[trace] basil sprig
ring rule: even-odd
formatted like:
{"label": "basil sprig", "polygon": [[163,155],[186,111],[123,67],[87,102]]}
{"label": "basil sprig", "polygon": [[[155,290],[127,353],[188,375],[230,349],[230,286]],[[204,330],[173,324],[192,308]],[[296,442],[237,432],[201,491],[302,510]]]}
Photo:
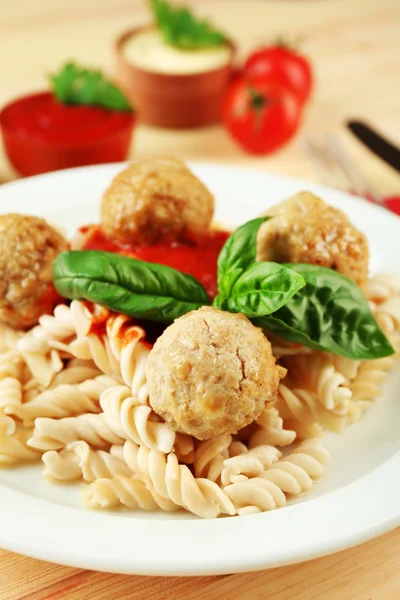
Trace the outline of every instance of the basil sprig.
{"label": "basil sprig", "polygon": [[194,50],[202,48],[213,47],[222,45],[226,43],[226,38],[224,34],[213,27],[210,22],[196,18],[192,11],[187,6],[176,6],[165,0],[150,0],[156,21],[166,43],[182,50]]}
{"label": "basil sprig", "polygon": [[202,285],[193,277],[166,266],[125,257],[114,253],[93,250],[64,252],[53,261],[53,281],[57,290],[62,296],[72,299],[87,300],[133,317],[168,323],[188,312],[210,303],[208,296]]}
{"label": "basil sprig", "polygon": [[110,110],[131,112],[132,108],[131,104],[118,87],[105,78],[102,72],[98,70],[81,67],[70,61],[64,65],[59,72],[50,76],[50,80],[53,92],[57,99],[64,104],[85,105],[99,106]]}
{"label": "basil sprig", "polygon": [[380,328],[369,307],[367,300],[359,287],[353,281],[331,269],[325,268],[310,264],[289,264],[290,268],[305,278],[306,285],[282,307],[271,315],[253,320],[254,323],[267,329],[287,341],[300,343],[305,346],[327,351],[356,360],[362,360],[380,358],[393,354],[394,350]]}
{"label": "basil sprig", "polygon": [[231,290],[228,298],[221,300],[218,296],[214,304],[220,308],[232,312],[245,314],[249,318],[259,317],[275,312],[287,303],[294,294],[305,285],[304,279],[293,270],[272,262],[255,262],[244,271],[236,281]]}
{"label": "basil sprig", "polygon": [[270,217],[260,217],[252,220],[239,227],[233,232],[224,245],[218,257],[218,287],[219,295],[226,298],[230,296],[232,287],[245,270],[256,261],[257,245],[257,236],[260,226]]}
{"label": "basil sprig", "polygon": [[268,218],[262,217],[248,222],[240,227],[230,236],[222,249],[218,258],[218,288],[219,292],[212,305],[231,312],[240,312],[251,318],[265,316],[281,308],[299,289],[305,285],[304,279],[296,272],[285,266],[270,262],[256,262],[257,244],[257,235],[260,227]]}

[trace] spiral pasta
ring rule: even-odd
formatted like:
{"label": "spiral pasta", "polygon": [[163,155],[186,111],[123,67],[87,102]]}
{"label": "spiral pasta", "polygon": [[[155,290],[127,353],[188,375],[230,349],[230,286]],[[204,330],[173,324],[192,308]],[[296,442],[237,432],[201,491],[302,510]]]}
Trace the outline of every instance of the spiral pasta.
{"label": "spiral pasta", "polygon": [[133,324],[131,319],[124,315],[111,315],[106,309],[102,309],[100,315],[104,322],[106,333],[102,335],[90,333],[91,325],[93,316],[85,305],[78,301],[73,301],[71,305],[71,314],[77,332],[78,338],[70,344],[69,351],[75,356],[82,359],[92,359],[96,365],[102,372],[113,376],[118,375],[127,386],[131,388],[133,396],[138,399],[139,403],[145,404],[148,399],[148,395],[145,371],[149,348],[143,341],[145,337],[144,329]]}
{"label": "spiral pasta", "polygon": [[23,363],[22,358],[19,352],[15,350],[10,350],[0,356],[0,381],[7,378],[11,377],[20,380],[22,377],[23,367]]}
{"label": "spiral pasta", "polygon": [[29,447],[43,451],[61,449],[70,443],[80,441],[84,441],[90,444],[94,448],[102,449],[107,448],[112,444],[119,444],[123,443],[124,439],[117,435],[109,425],[104,414],[92,414],[88,413],[74,417],[68,417],[59,419],[45,418],[36,418],[34,429],[28,441]]}
{"label": "spiral pasta", "polygon": [[292,430],[285,428],[283,420],[275,407],[268,407],[261,413],[256,422],[256,426],[253,431],[248,440],[248,448],[251,449],[261,445],[277,446],[281,447],[291,445],[294,441],[296,437],[296,432]]}
{"label": "spiral pasta", "polygon": [[26,445],[30,435],[29,431],[17,427],[16,423],[12,418],[7,416],[0,410],[0,466],[12,466],[18,463],[37,460],[40,458],[40,454]]}
{"label": "spiral pasta", "polygon": [[58,305],[55,309],[53,315],[42,315],[39,319],[39,325],[30,330],[18,340],[17,345],[19,351],[23,353],[46,354],[52,349],[54,342],[64,342],[75,335],[75,329],[71,318],[70,309],[65,305]]}
{"label": "spiral pasta", "polygon": [[[235,509],[230,499],[216,483],[204,478],[195,478],[186,465],[180,465],[175,454],[171,453],[167,456],[161,452],[140,447],[139,451],[146,452],[147,471],[143,481],[134,477],[119,476],[109,479],[98,479],[84,491],[84,505],[90,508],[111,508],[119,506],[135,507],[139,506],[147,510],[153,510],[159,506],[165,510],[174,510],[178,507],[184,508],[190,512],[204,518],[213,518],[221,514],[235,514]],[[146,489],[149,495],[144,495]]]}
{"label": "spiral pasta", "polygon": [[295,497],[311,489],[314,481],[323,475],[323,467],[329,456],[328,452],[321,446],[318,440],[307,440],[301,444],[291,453],[266,469],[256,477],[224,486],[224,491],[232,501],[238,514],[247,514],[271,510],[284,506],[288,497]]}
{"label": "spiral pasta", "polygon": [[174,446],[175,434],[165,422],[151,421],[152,411],[150,407],[137,404],[130,394],[130,390],[125,386],[114,386],[105,390],[100,398],[100,406],[103,412],[99,414],[83,414],[76,417],[68,417],[57,420],[48,418],[37,418],[32,436],[29,441],[29,446],[42,450],[52,450],[60,449],[72,442],[81,440],[89,443],[95,448],[103,449],[109,444],[120,444],[127,439],[131,439],[137,443],[166,452],[170,451]]}
{"label": "spiral pasta", "polygon": [[390,338],[396,333],[398,334],[400,329],[400,281],[393,275],[381,274],[375,276],[368,280],[364,286],[364,292],[371,305],[371,307],[380,326],[385,334]]}
{"label": "spiral pasta", "polygon": [[338,415],[344,415],[348,412],[350,401],[352,394],[348,386],[346,378],[336,370],[334,365],[331,360],[327,356],[320,353],[311,353],[313,354],[295,356],[286,358],[285,363],[290,373],[290,380],[295,382],[296,388],[309,390],[328,412]]}
{"label": "spiral pasta", "polygon": [[186,464],[194,464],[196,454],[194,440],[192,436],[184,434],[177,432],[175,435],[174,452],[178,458],[179,462]]}
{"label": "spiral pasta", "polygon": [[[49,389],[39,394],[32,400],[23,404],[16,402],[12,405],[9,404],[5,409],[6,414],[15,416],[21,420],[25,426],[32,426],[35,419],[40,417],[57,418],[57,419],[79,415],[85,413],[98,413],[101,409],[99,403],[100,396],[107,389],[116,385],[115,379],[107,376],[103,375],[92,379],[88,379],[77,385],[67,384],[61,384],[52,389]],[[0,384],[0,406],[1,404],[1,382]]]}
{"label": "spiral pasta", "polygon": [[15,330],[0,322],[0,354],[6,353],[11,350],[17,350],[17,343],[19,339],[23,336],[23,332]]}
{"label": "spiral pasta", "polygon": [[123,439],[130,439],[139,444],[167,453],[171,451],[174,445],[175,439],[175,432],[164,422],[159,420],[153,412],[150,406],[140,404],[138,400],[132,397],[130,388],[123,386],[117,386],[109,389],[104,392],[100,399],[100,404],[106,421],[114,432]]}
{"label": "spiral pasta", "polygon": [[196,450],[194,465],[194,471],[195,477],[201,477],[206,478],[212,481],[218,481],[224,466],[224,460],[229,457],[228,449],[232,441],[232,436],[227,434],[225,435],[220,435],[210,439],[201,442]]}
{"label": "spiral pasta", "polygon": [[69,481],[82,478],[85,481],[92,482],[100,478],[107,478],[119,475],[131,476],[132,472],[123,459],[109,452],[101,450],[93,450],[86,441],[77,441],[69,444],[59,452],[53,450],[45,452],[42,457],[44,468],[42,473],[45,478],[54,479],[61,481]]}
{"label": "spiral pasta", "polygon": [[302,438],[307,437],[315,437],[320,435],[320,426],[331,431],[338,433],[343,433],[347,423],[346,416],[336,414],[323,406],[317,398],[315,392],[308,389],[296,388],[290,380],[285,380],[286,384],[280,384],[278,398],[275,406],[286,424],[286,426],[296,431],[297,435]]}
{"label": "spiral pasta", "polygon": [[221,474],[221,481],[223,486],[227,486],[231,483],[241,481],[250,477],[255,477],[261,473],[267,468],[279,460],[282,455],[278,449],[272,446],[259,446],[250,450],[242,451],[235,456],[228,458],[223,461],[223,468]]}
{"label": "spiral pasta", "polygon": [[8,407],[13,407],[22,404],[22,388],[21,383],[18,378],[12,377],[6,377],[0,381],[0,408],[4,408],[6,413]]}

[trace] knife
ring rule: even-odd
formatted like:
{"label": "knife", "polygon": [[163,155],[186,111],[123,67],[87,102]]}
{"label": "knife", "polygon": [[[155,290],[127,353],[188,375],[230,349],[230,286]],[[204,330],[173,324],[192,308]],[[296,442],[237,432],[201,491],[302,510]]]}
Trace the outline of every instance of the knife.
{"label": "knife", "polygon": [[400,172],[400,149],[386,139],[366,124],[357,120],[352,120],[347,122],[347,126],[352,133],[366,146],[379,157],[395,169]]}

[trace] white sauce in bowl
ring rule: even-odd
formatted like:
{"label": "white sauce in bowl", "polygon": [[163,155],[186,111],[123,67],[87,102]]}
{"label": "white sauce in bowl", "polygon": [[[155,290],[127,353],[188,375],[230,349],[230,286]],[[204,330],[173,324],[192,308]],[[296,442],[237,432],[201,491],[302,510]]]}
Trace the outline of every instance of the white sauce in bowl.
{"label": "white sauce in bowl", "polygon": [[134,66],[146,71],[168,74],[182,75],[200,73],[215,70],[229,63],[231,58],[231,50],[228,45],[186,51],[175,48],[165,43],[159,31],[150,29],[142,31],[132,36],[124,45],[124,53],[127,60]]}

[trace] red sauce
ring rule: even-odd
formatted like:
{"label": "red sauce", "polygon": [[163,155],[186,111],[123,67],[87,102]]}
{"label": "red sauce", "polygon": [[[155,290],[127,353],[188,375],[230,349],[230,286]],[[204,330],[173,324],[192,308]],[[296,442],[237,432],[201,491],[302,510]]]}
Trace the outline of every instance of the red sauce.
{"label": "red sauce", "polygon": [[161,243],[149,246],[125,245],[119,243],[106,237],[99,226],[95,225],[80,228],[80,232],[85,234],[84,249],[94,249],[118,253],[150,262],[162,264],[172,267],[182,272],[190,274],[200,281],[208,292],[210,298],[214,298],[217,292],[217,260],[219,253],[229,236],[230,232],[219,230],[214,230],[207,234],[196,244],[179,243],[165,244]]}
{"label": "red sauce", "polygon": [[112,313],[107,308],[96,305],[88,301],[84,301],[84,303],[91,315],[91,319],[90,328],[87,335],[92,334],[96,335],[102,340],[102,336],[106,335],[106,329],[107,321],[110,317]]}
{"label": "red sauce", "polygon": [[31,175],[53,170],[83,165],[124,160],[128,154],[135,117],[132,112],[112,111],[96,106],[74,105],[66,105],[59,102],[51,92],[42,92],[19,98],[6,106],[0,113],[0,120],[6,152],[14,167],[23,175]]}
{"label": "red sauce", "polygon": [[392,196],[384,198],[384,202],[387,208],[389,208],[391,211],[400,216],[400,196]]}
{"label": "red sauce", "polygon": [[11,127],[21,135],[27,135],[43,140],[55,142],[64,145],[75,145],[101,138],[132,122],[132,113],[119,111],[111,111],[100,107],[83,105],[68,105],[60,103],[50,92],[45,92],[22,97],[10,104],[3,112],[1,120],[4,127]]}

